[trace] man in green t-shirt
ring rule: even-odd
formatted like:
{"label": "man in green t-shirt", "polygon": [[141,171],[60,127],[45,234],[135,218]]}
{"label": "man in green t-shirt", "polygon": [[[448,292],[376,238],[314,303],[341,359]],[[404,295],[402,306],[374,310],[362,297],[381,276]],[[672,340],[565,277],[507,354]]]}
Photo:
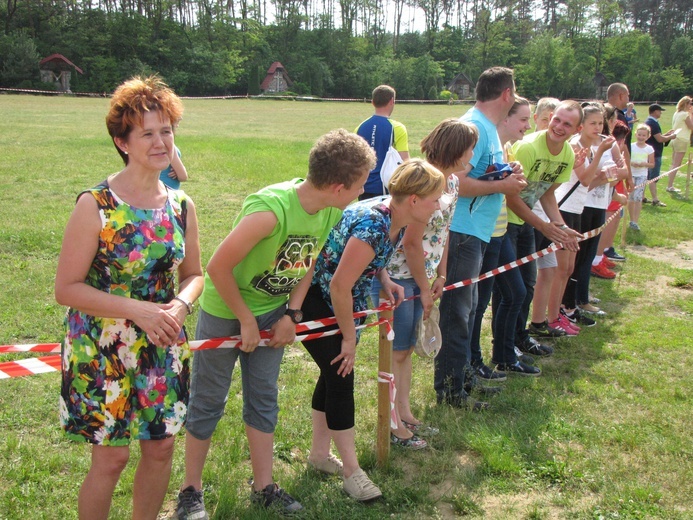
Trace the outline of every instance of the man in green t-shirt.
{"label": "man in green t-shirt", "polygon": [[[531,134],[513,145],[513,155],[522,165],[528,185],[517,195],[506,195],[508,211],[508,237],[512,243],[518,258],[523,257],[536,251],[535,230],[550,241],[563,244],[565,248],[571,251],[577,251],[578,247],[577,238],[581,235],[570,229],[565,223],[560,213],[554,192],[558,185],[569,180],[575,161],[575,154],[568,141],[581,128],[583,112],[579,103],[569,100],[560,103],[553,113],[547,130]],[[526,325],[537,279],[537,268],[535,261],[519,267],[527,293],[517,320],[515,345],[525,345],[533,341],[526,329]],[[531,210],[539,200],[549,222],[543,220]],[[584,151],[580,157],[584,160]]]}
{"label": "man in green t-shirt", "polygon": [[[275,506],[287,513],[301,510],[302,506],[275,483],[272,476],[274,431],[277,423],[277,383],[284,347],[294,342],[296,324],[302,320],[301,307],[311,282],[316,259],[332,227],[339,221],[343,209],[361,194],[369,172],[375,164],[375,154],[362,138],[345,130],[336,130],[320,138],[311,151],[307,177],[269,186],[247,197],[231,231],[217,249],[208,264],[196,335],[197,340],[241,335],[242,343],[239,349],[221,348],[197,351],[194,356],[186,438],[186,474],[178,499],[177,515],[179,519],[207,520],[202,493],[202,472],[214,430],[223,413],[236,360],[240,357],[243,395],[243,414],[253,473],[251,500],[265,507]],[[262,339],[262,330],[269,330],[268,338]]]}

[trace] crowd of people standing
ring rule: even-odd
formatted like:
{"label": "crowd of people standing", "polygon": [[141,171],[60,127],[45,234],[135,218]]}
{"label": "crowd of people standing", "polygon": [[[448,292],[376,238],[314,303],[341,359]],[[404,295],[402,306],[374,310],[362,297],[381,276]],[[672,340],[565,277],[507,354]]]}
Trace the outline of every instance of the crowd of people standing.
{"label": "crowd of people standing", "polygon": [[[304,509],[300,502],[281,488],[273,477],[273,436],[279,418],[278,381],[284,349],[295,341],[297,323],[334,316],[338,334],[303,343],[320,372],[311,399],[313,433],[308,465],[318,472],[341,477],[345,493],[361,503],[381,498],[382,492],[359,465],[355,445],[354,368],[362,321],[352,317],[383,299],[394,305],[393,375],[398,389],[391,443],[401,449],[426,449],[439,429],[417,418],[410,399],[417,327],[439,302],[442,346],[435,359],[433,387],[438,406],[481,412],[508,376],[539,377],[537,359],[554,354],[546,339],[575,336],[605,314],[589,292],[590,276],[609,278],[618,256],[608,233],[583,241],[583,234],[602,225],[627,202],[633,230],[637,230],[645,180],[659,176],[662,146],[671,140],[680,166],[693,127],[691,97],[679,101],[672,131],[663,134],[657,122],[664,109],[655,103],[645,124],[638,124],[625,84],[610,85],[607,103],[544,98],[535,105],[533,134],[530,102],[516,94],[513,70],[494,66],[478,77],[475,105],[459,118],[444,119],[419,144],[424,158],[410,159],[406,126],[391,119],[396,97],[394,89],[382,84],[373,91],[374,115],[352,132],[337,129],[319,138],[310,152],[306,177],[268,186],[247,197],[230,231],[202,270],[195,203],[178,187],[188,176],[173,138],[183,110],[181,100],[158,78],[133,78],[116,89],[107,116],[107,129],[125,167],[79,197],[66,229],[55,282],[56,300],[68,308],[62,354],[61,424],[70,439],[92,443],[92,462],[77,499],[80,518],[107,518],[114,489],[127,462],[131,440],[140,441],[141,456],[133,485],[133,518],[156,518],[164,499],[171,472],[175,435],[185,426],[185,472],[175,514],[181,520],[206,520],[202,477],[213,434],[223,414],[236,362],[241,366],[244,422],[252,469],[251,502],[289,514]],[[199,298],[196,340],[240,335],[240,348],[190,351],[184,323]],[[479,283],[444,292],[445,288],[553,244],[563,249]],[[482,318],[491,305],[492,358],[484,362],[481,340]],[[385,182],[381,170],[390,147],[398,152],[402,163]],[[652,182],[653,205],[664,206],[658,199]],[[667,191],[675,190],[672,174]]]}

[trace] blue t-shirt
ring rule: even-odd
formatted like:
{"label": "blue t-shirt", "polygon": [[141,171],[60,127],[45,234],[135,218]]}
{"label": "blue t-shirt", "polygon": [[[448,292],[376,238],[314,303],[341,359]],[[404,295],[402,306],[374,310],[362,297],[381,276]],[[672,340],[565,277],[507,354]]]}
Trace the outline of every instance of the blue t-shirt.
{"label": "blue t-shirt", "polygon": [[654,148],[655,154],[655,158],[662,157],[663,153],[664,143],[657,141],[654,136],[662,133],[661,127],[657,119],[651,116],[646,119],[645,124],[650,127],[651,132],[651,136],[645,142]]}
{"label": "blue t-shirt", "polygon": [[[176,190],[180,189],[180,182],[176,177],[175,179],[168,176],[172,169],[170,164],[168,167],[160,172],[160,180],[166,185],[172,189]],[[181,153],[178,147],[174,145],[176,153],[180,159]]]}
{"label": "blue t-shirt", "polygon": [[376,153],[377,161],[375,168],[369,172],[369,176],[364,186],[364,193],[373,193],[384,194],[384,189],[380,175],[381,169],[388,151],[391,144],[399,152],[408,152],[408,138],[406,130],[403,124],[384,116],[374,115],[361,123],[355,132],[370,144]]}
{"label": "blue t-shirt", "polygon": [[391,210],[382,203],[390,197],[376,197],[352,204],[345,209],[341,219],[331,231],[318,257],[312,283],[320,287],[323,298],[332,307],[330,295],[330,283],[341,260],[348,241],[353,237],[365,242],[375,251],[375,256],[354,284],[352,291],[354,311],[361,311],[369,308],[368,301],[371,289],[372,281],[376,274],[387,266],[404,234],[403,228],[395,244],[390,240]]}
{"label": "blue t-shirt", "polygon": [[[488,195],[475,197],[459,197],[450,228],[453,231],[474,236],[485,242],[489,242],[502,206],[503,196],[500,192]],[[479,133],[479,138],[473,152],[473,157],[470,162],[473,168],[467,177],[477,178],[485,173],[489,165],[495,162],[502,162],[503,151],[496,127],[485,115],[473,106],[460,120],[474,124]]]}

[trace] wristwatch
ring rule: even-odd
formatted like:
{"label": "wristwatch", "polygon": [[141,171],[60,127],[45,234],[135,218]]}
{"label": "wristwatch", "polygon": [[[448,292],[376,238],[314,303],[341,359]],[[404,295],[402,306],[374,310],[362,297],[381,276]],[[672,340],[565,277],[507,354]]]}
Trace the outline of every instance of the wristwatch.
{"label": "wristwatch", "polygon": [[190,315],[193,313],[193,307],[192,303],[183,298],[179,296],[176,296],[172,299],[178,300],[184,304],[187,310],[187,314]]}
{"label": "wristwatch", "polygon": [[299,309],[293,309],[287,308],[284,315],[288,315],[295,324],[296,324],[300,323],[303,319],[303,312]]}

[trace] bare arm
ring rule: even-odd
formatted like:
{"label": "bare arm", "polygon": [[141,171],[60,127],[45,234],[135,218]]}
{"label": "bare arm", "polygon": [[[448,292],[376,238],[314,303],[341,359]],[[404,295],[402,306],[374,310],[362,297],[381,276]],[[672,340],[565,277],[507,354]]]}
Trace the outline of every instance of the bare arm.
{"label": "bare arm", "polygon": [[188,176],[187,171],[178,154],[174,149],[173,157],[171,162],[172,174],[174,174],[176,179],[180,181],[188,181]]}
{"label": "bare arm", "polygon": [[[179,287],[178,296],[190,302],[195,302],[203,290],[204,280],[199,241],[199,234],[198,223],[195,206],[191,199],[187,199],[188,209],[186,220],[185,245],[185,258],[178,267],[178,273]],[[175,313],[181,327],[187,314],[187,308],[183,303],[175,299],[170,302],[175,306]]]}
{"label": "bare arm", "polygon": [[221,243],[208,263],[207,271],[217,291],[229,308],[239,320],[241,327],[242,344],[240,348],[246,352],[252,352],[260,342],[260,335],[255,317],[243,299],[237,282],[233,274],[233,270],[249,253],[259,242],[273,231],[277,223],[277,216],[273,213],[268,211],[255,213],[245,216]]}
{"label": "bare arm", "polygon": [[417,222],[408,225],[405,231],[403,239],[403,246],[407,264],[416,283],[419,288],[421,301],[424,313],[424,319],[428,319],[427,318],[433,305],[433,300],[431,292],[430,285],[426,272],[425,267],[423,243],[423,235],[427,225]]}

